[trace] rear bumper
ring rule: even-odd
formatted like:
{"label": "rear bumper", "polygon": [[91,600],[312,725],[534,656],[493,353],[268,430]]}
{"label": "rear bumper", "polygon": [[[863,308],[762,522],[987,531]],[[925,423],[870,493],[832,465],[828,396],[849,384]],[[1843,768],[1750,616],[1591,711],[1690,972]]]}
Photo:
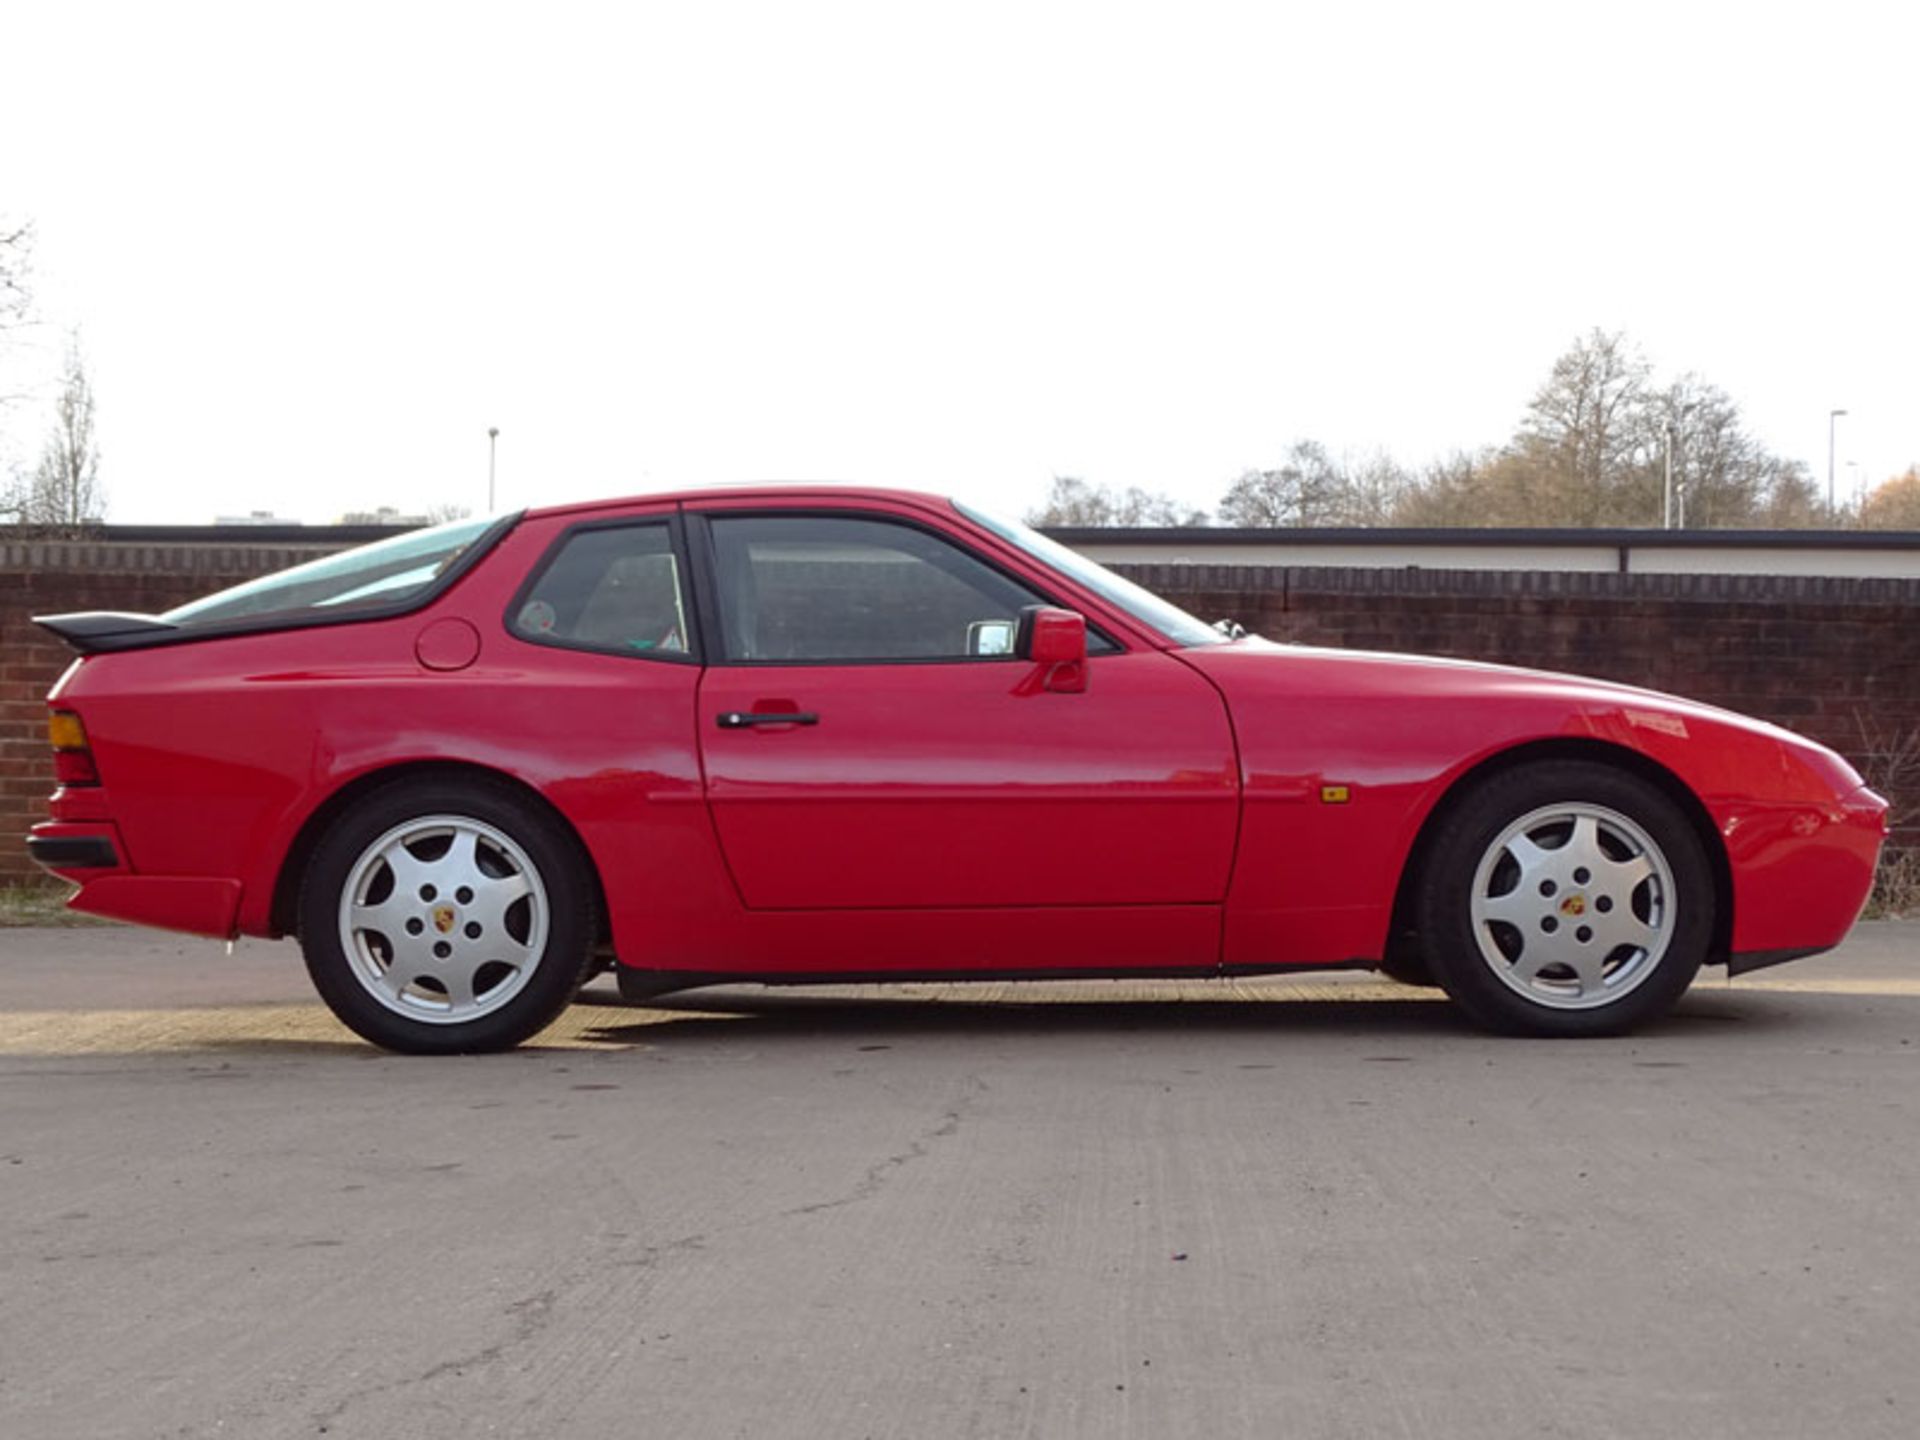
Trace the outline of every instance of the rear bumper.
{"label": "rear bumper", "polygon": [[236,880],[218,878],[112,875],[86,882],[68,903],[70,909],[137,924],[230,940],[237,935],[237,914],[243,886]]}
{"label": "rear bumper", "polygon": [[151,876],[130,873],[125,847],[112,823],[101,821],[74,822],[52,821],[35,826],[27,841],[29,855],[48,870],[80,888],[68,902],[69,909],[127,922],[219,938],[235,937],[242,884],[236,879],[198,876]]}
{"label": "rear bumper", "polygon": [[46,835],[34,834],[27,839],[29,857],[45,868],[57,873],[67,870],[114,870],[121,866],[114,840],[105,836],[88,834],[72,835]]}
{"label": "rear bumper", "polygon": [[53,820],[34,825],[26,841],[29,857],[51,872],[75,884],[81,884],[107,873],[126,873],[131,870],[126,849],[116,827],[110,820]]}

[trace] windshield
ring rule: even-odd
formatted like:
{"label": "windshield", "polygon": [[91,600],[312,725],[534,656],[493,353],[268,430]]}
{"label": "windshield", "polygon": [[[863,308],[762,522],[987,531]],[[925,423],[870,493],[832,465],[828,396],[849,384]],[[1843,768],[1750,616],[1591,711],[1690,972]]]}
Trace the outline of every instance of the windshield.
{"label": "windshield", "polygon": [[956,500],[955,505],[966,517],[1049,565],[1147,625],[1184,646],[1223,644],[1225,639],[1216,629],[1149,591],[1021,523],[997,518]]}
{"label": "windshield", "polygon": [[210,624],[260,616],[342,612],[392,606],[427,588],[497,520],[492,516],[412,532],[333,555],[239,585],[164,613],[158,618],[176,625]]}

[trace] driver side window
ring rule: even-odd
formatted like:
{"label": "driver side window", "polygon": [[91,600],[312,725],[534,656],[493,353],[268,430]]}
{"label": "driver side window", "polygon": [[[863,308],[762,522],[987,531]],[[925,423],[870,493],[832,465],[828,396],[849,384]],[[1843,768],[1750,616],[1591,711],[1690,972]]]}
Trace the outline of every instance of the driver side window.
{"label": "driver side window", "polygon": [[711,522],[722,629],[729,659],[775,663],[988,660],[1010,656],[1014,629],[1022,607],[1044,603],[1042,597],[945,540],[913,526],[874,519],[815,515],[714,517]]}

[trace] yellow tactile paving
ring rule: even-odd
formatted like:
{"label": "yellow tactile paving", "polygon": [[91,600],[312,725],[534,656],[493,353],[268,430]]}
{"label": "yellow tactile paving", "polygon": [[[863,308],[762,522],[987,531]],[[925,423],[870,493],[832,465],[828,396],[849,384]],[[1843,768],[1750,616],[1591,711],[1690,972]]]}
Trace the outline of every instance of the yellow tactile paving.
{"label": "yellow tactile paving", "polygon": [[[0,1015],[0,1056],[128,1055],[218,1051],[242,1048],[285,1051],[366,1049],[318,1003],[294,1005],[205,1007],[188,1009],[13,1012]],[[845,1003],[1020,1005],[1126,1003],[1290,1003],[1442,1000],[1439,992],[1380,981],[1351,979],[1236,982],[987,983],[967,985],[902,985],[827,992]],[[701,1009],[690,995],[685,1008],[657,1009],[591,1004],[575,1005],[530,1044],[541,1049],[628,1050],[645,1044],[645,1028],[689,1020],[740,1018],[754,1013],[753,1001],[736,996]],[[1759,992],[1920,999],[1920,977],[1867,980],[1772,978],[1734,981],[1704,980],[1699,988],[1711,992]],[[768,991],[768,997],[792,996],[793,992]]]}
{"label": "yellow tactile paving", "polygon": [[[319,1004],[143,1010],[44,1011],[0,1014],[0,1055],[25,1056],[174,1053],[248,1047],[286,1050],[365,1047]],[[1262,985],[1123,981],[1095,986],[1083,982],[874,987],[829,992],[846,1002],[1054,1004],[1436,999],[1438,993],[1369,981],[1267,983]],[[539,1048],[618,1050],[643,1045],[642,1028],[691,1019],[737,1018],[749,1012],[725,1003],[701,1010],[690,996],[686,1007],[669,1010],[586,1004],[573,1006],[530,1044]]]}
{"label": "yellow tactile paving", "polygon": [[[320,1004],[284,1006],[245,1006],[135,1011],[35,1012],[0,1015],[0,1055],[29,1056],[108,1054],[126,1055],[210,1051],[236,1048],[342,1050],[367,1048]],[[678,1012],[577,1007],[568,1011],[533,1043],[542,1048],[629,1049],[637,1043],[628,1027],[687,1018]],[[620,1033],[596,1040],[593,1033],[617,1026]]]}
{"label": "yellow tactile paving", "polygon": [[1890,977],[1875,979],[1850,979],[1844,978],[1798,979],[1783,976],[1778,978],[1752,978],[1735,980],[1729,988],[1724,983],[1710,988],[1723,989],[1837,995],[1906,998],[1920,997],[1920,978]]}

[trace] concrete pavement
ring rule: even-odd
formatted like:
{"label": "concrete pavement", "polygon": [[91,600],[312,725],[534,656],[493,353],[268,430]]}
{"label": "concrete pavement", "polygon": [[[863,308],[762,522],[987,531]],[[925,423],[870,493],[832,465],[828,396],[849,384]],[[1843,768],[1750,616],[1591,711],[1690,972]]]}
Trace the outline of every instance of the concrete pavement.
{"label": "concrete pavement", "polygon": [[1842,952],[1733,983],[1703,980],[1668,1023],[1632,1040],[1564,1044],[1491,1040],[1459,1027],[1445,1004],[1373,980],[696,993],[646,1011],[620,1008],[602,987],[535,1047],[506,1056],[434,1061],[384,1056],[355,1042],[312,1003],[292,947],[220,947],[114,930],[0,932],[0,1436],[118,1436],[1099,1437],[1911,1436],[1920,1426],[1920,1256],[1910,1212],[1920,1175],[1920,926],[1864,926]]}

